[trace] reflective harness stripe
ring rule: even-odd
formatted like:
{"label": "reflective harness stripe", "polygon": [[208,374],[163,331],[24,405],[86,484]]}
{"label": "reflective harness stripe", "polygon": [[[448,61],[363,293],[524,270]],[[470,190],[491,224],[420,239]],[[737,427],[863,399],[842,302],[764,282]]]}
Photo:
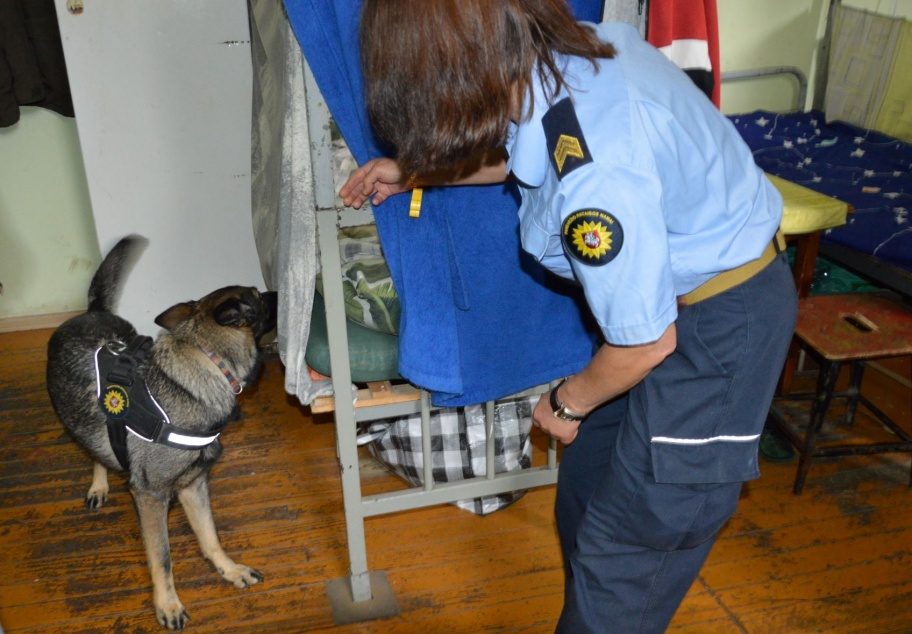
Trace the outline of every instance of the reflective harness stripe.
{"label": "reflective harness stripe", "polygon": [[152,347],[152,338],[138,335],[128,345],[121,341],[111,341],[95,350],[96,392],[99,406],[107,418],[109,441],[117,459],[123,469],[129,471],[129,458],[126,446],[126,436],[128,432],[141,440],[188,450],[197,450],[212,443],[218,438],[225,422],[216,426],[206,434],[200,434],[174,425],[165,411],[150,392],[143,378],[135,373],[143,364]]}

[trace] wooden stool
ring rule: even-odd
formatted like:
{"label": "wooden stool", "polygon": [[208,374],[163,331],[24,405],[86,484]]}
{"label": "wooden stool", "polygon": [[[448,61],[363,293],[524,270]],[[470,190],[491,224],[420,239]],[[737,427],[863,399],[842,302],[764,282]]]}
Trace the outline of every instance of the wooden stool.
{"label": "wooden stool", "polygon": [[[775,402],[810,398],[812,402],[808,425],[803,438],[787,424],[780,409],[774,405],[771,409],[771,417],[799,452],[799,463],[793,490],[796,495],[801,493],[812,459],[829,456],[870,454],[892,452],[912,452],[912,435],[900,427],[875,405],[859,393],[865,362],[881,358],[912,354],[912,310],[892,300],[878,294],[851,294],[812,297],[800,300],[795,334],[799,341],[820,363],[815,394],[794,394],[775,398]],[[848,444],[816,446],[816,438],[833,398],[847,398],[845,423],[851,426],[858,404],[863,405],[890,431],[897,437],[897,441],[862,444]],[[851,363],[850,384],[845,392],[833,393],[843,363]]]}

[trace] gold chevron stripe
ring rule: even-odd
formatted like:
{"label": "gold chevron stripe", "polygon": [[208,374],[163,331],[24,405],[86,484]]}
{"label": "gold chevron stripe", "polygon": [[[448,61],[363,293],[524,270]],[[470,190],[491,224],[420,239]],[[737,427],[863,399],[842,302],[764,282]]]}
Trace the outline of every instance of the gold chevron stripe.
{"label": "gold chevron stripe", "polygon": [[585,158],[580,142],[576,137],[570,136],[565,134],[561,134],[556,145],[554,152],[554,158],[558,168],[558,172],[562,173],[566,159],[571,156],[581,159]]}

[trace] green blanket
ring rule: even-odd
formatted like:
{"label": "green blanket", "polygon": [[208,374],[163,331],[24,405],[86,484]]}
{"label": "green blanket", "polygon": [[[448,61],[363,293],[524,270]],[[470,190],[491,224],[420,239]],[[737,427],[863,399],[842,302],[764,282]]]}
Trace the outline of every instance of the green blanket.
{"label": "green blanket", "polygon": [[[400,303],[391,279],[389,270],[382,253],[376,228],[373,224],[340,229],[339,242],[346,315],[350,321],[375,331],[397,335],[400,313]],[[317,275],[317,289],[323,294],[322,276]]]}

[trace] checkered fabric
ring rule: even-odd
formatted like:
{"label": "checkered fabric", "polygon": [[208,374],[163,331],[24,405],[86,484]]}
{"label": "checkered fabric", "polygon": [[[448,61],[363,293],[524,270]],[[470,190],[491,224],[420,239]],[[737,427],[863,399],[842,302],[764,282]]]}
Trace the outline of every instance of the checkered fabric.
{"label": "checkered fabric", "polygon": [[[484,405],[473,405],[462,408],[451,408],[432,412],[430,420],[432,471],[434,482],[451,482],[486,475],[486,438],[484,422],[485,410]],[[358,439],[358,445],[367,445],[372,455],[395,473],[414,486],[423,485],[423,464],[420,414],[404,418],[372,422]],[[499,402],[494,409],[495,472],[500,473],[531,467],[531,415],[538,396]],[[456,506],[480,515],[484,515],[505,507],[517,500],[524,494],[524,490],[457,501]]]}

